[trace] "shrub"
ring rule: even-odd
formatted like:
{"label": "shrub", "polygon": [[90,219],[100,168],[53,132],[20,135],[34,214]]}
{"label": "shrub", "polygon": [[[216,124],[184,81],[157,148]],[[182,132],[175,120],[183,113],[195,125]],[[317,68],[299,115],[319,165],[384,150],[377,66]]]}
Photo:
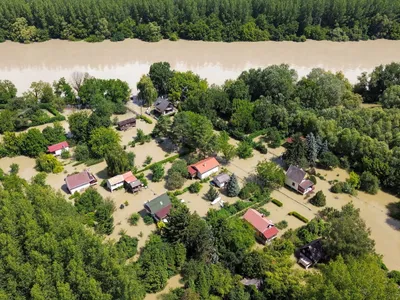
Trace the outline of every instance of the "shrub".
{"label": "shrub", "polygon": [[62,159],[66,159],[70,158],[70,152],[66,150],[63,150],[61,153],[61,157]]}
{"label": "shrub", "polygon": [[258,212],[262,214],[266,217],[268,217],[270,214],[271,213],[264,208],[261,207],[257,209]]}
{"label": "shrub", "polygon": [[357,193],[353,186],[348,182],[338,182],[331,187],[331,192],[336,193],[344,193],[352,195],[356,195]]}
{"label": "shrub", "polygon": [[308,223],[309,221],[309,220],[300,214],[294,211],[291,212],[290,211],[288,215],[293,216],[305,223]]}
{"label": "shrub", "polygon": [[153,217],[147,214],[147,216],[146,214],[143,218],[143,220],[146,225],[150,225],[154,223],[154,221]]}
{"label": "shrub", "polygon": [[268,150],[266,146],[261,142],[257,142],[256,144],[255,142],[255,146],[254,148],[262,154],[267,154],[268,152]]}
{"label": "shrub", "polygon": [[129,218],[128,222],[129,222],[130,225],[132,225],[136,226],[140,218],[140,215],[137,213],[133,213]]}
{"label": "shrub", "polygon": [[281,230],[287,228],[288,226],[288,222],[285,220],[283,220],[281,221],[276,224],[275,223],[275,227]]}
{"label": "shrub", "polygon": [[376,176],[371,173],[367,171],[364,171],[361,176],[360,179],[360,189],[370,194],[377,194],[377,193],[379,189],[379,180]]}
{"label": "shrub", "polygon": [[158,163],[152,165],[150,169],[151,169],[152,173],[152,182],[160,182],[164,176],[165,172],[164,166],[162,164]]}
{"label": "shrub", "polygon": [[36,160],[36,169],[41,172],[52,173],[59,173],[63,171],[63,167],[61,163],[52,154],[43,154],[42,152]]}
{"label": "shrub", "polygon": [[143,168],[144,167],[148,165],[151,164],[153,158],[152,157],[148,155],[147,157],[146,155],[146,158],[143,164]]}
{"label": "shrub", "polygon": [[326,205],[326,198],[322,191],[318,191],[315,196],[314,196],[310,199],[310,203],[315,206],[320,207],[322,207]]}
{"label": "shrub", "polygon": [[139,173],[141,174],[137,175],[137,178],[141,181],[144,186],[148,186],[148,181],[144,174],[145,173]]}
{"label": "shrub", "polygon": [[245,200],[251,198],[255,196],[259,196],[261,193],[261,189],[259,185],[255,183],[251,182],[247,183],[246,184],[241,190],[239,194],[239,198],[243,200]]}
{"label": "shrub", "polygon": [[314,175],[310,175],[309,178],[310,181],[314,183],[314,185],[317,184],[317,180],[315,176]]}
{"label": "shrub", "polygon": [[323,153],[319,159],[319,165],[323,168],[328,169],[332,169],[337,167],[340,163],[339,159],[331,152],[328,151],[328,152]]}
{"label": "shrub", "polygon": [[90,155],[89,150],[86,144],[80,144],[76,146],[74,153],[75,159],[78,161],[85,161],[89,159]]}
{"label": "shrub", "polygon": [[12,163],[10,166],[10,174],[18,174],[19,170],[19,165],[15,163]]}
{"label": "shrub", "polygon": [[199,193],[202,187],[202,185],[197,181],[193,183],[188,187],[189,192],[192,193]]}
{"label": "shrub", "polygon": [[184,184],[185,180],[185,178],[183,178],[181,174],[175,171],[173,172],[168,172],[168,174],[166,182],[166,188],[169,190],[173,190],[181,188]]}
{"label": "shrub", "polygon": [[280,201],[276,199],[273,199],[270,201],[279,207],[282,207],[283,205],[284,204]]}
{"label": "shrub", "polygon": [[178,158],[188,153],[181,153],[167,158],[163,160],[157,162],[147,166],[137,172],[140,173],[152,168],[154,165],[159,164],[164,164],[170,162],[172,162]]}
{"label": "shrub", "polygon": [[241,141],[238,146],[237,149],[237,153],[238,157],[244,159],[249,158],[253,156],[253,148],[251,144],[249,142],[245,141]]}
{"label": "shrub", "polygon": [[394,281],[397,285],[400,285],[400,271],[395,270],[388,272],[388,277]]}

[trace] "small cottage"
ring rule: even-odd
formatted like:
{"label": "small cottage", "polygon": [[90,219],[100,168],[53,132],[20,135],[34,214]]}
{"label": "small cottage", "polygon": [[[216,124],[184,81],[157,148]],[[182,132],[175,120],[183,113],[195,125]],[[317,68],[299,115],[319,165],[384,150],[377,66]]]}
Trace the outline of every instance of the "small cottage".
{"label": "small cottage", "polygon": [[161,115],[170,115],[174,113],[175,113],[175,109],[172,103],[166,98],[161,97],[157,99],[154,106],[155,107],[155,111],[159,113]]}
{"label": "small cottage", "polygon": [[145,203],[144,206],[146,210],[156,221],[160,221],[165,219],[168,215],[172,206],[172,204],[170,199],[167,193],[166,193],[159,196],[152,200]]}
{"label": "small cottage", "polygon": [[107,186],[108,188],[111,192],[121,187],[125,187],[128,191],[133,192],[131,193],[136,192],[140,191],[140,190],[143,185],[140,180],[139,180],[133,175],[131,171],[130,171],[121,175],[117,175],[107,180]]}
{"label": "small cottage", "polygon": [[249,223],[256,231],[256,236],[261,242],[265,244],[265,243],[270,241],[277,237],[278,232],[279,232],[271,220],[268,220],[264,215],[253,209],[248,209],[246,213],[244,214],[243,219]]}
{"label": "small cottage", "polygon": [[97,184],[97,180],[93,174],[88,170],[84,170],[84,171],[79,173],[70,175],[65,178],[65,182],[68,189],[71,194],[74,194],[75,192],[79,192],[83,191],[91,186],[92,186]]}
{"label": "small cottage", "polygon": [[125,131],[130,128],[132,127],[136,127],[136,118],[131,118],[118,122],[117,126],[120,131]]}
{"label": "small cottage", "polygon": [[229,182],[230,178],[230,176],[229,175],[225,173],[221,173],[213,178],[213,183],[219,188],[224,188],[227,183]]}
{"label": "small cottage", "polygon": [[197,177],[198,178],[202,180],[218,172],[220,164],[219,163],[214,157],[210,157],[189,166],[188,167],[188,172],[190,177],[193,178]]}
{"label": "small cottage", "polygon": [[48,153],[52,154],[56,156],[60,156],[62,153],[62,151],[68,151],[69,149],[69,144],[65,141],[49,146],[48,147]]}
{"label": "small cottage", "polygon": [[292,165],[291,164],[286,173],[285,182],[285,184],[300,193],[300,194],[304,195],[314,190],[314,184],[311,180],[305,179],[306,175],[306,172],[302,169],[298,167]]}

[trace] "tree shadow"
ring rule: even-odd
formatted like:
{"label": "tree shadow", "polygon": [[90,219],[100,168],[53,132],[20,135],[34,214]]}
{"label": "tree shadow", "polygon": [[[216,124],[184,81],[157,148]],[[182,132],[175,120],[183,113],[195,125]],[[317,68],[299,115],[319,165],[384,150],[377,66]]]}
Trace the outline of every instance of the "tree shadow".
{"label": "tree shadow", "polygon": [[67,194],[67,195],[71,193],[69,191],[66,184],[63,184],[61,188],[61,190]]}
{"label": "tree shadow", "polygon": [[387,224],[394,229],[400,231],[400,221],[393,218],[387,218],[386,221]]}
{"label": "tree shadow", "polygon": [[158,146],[159,147],[165,152],[169,154],[174,153],[172,152],[177,152],[178,148],[170,139],[167,138],[165,139],[158,138],[160,139],[156,139],[156,142]]}
{"label": "tree shadow", "polygon": [[398,230],[400,230],[400,202],[392,202],[387,205],[388,213],[387,213],[390,218],[389,218],[385,221],[391,226]]}
{"label": "tree shadow", "polygon": [[108,174],[107,173],[107,168],[104,168],[104,169],[100,171],[95,174],[97,178],[101,179],[105,179],[104,180],[109,178]]}

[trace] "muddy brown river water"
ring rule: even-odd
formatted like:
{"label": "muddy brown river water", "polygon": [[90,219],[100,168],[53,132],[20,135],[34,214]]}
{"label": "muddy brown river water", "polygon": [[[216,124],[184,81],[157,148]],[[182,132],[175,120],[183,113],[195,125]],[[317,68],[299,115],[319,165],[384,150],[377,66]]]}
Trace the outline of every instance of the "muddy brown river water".
{"label": "muddy brown river water", "polygon": [[245,42],[227,43],[217,42],[183,41],[173,42],[165,40],[157,43],[148,43],[137,40],[128,40],[116,43],[108,41],[100,43],[73,42],[56,40],[46,42],[25,45],[11,42],[0,43],[0,79],[9,79],[15,83],[20,94],[29,87],[31,82],[41,80],[50,82],[61,77],[69,78],[74,71],[88,72],[93,76],[100,78],[119,78],[128,82],[135,93],[135,87],[141,75],[147,73],[151,64],[158,61],[168,61],[174,69],[182,71],[191,70],[202,77],[207,78],[210,83],[222,84],[226,79],[235,78],[244,70],[251,68],[264,67],[273,64],[286,63],[298,71],[299,76],[305,76],[312,68],[320,67],[333,71],[343,71],[353,84],[362,71],[371,71],[375,66],[400,60],[400,41],[383,40],[341,43],[325,41],[308,41],[303,43],[285,42],[261,42],[253,43]]}

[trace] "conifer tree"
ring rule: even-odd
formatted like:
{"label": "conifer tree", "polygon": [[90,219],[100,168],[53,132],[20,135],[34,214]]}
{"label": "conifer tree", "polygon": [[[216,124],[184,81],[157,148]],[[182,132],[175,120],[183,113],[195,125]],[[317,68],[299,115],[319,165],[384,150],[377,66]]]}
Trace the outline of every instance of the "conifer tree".
{"label": "conifer tree", "polygon": [[238,196],[238,195],[240,191],[240,187],[236,176],[234,175],[236,174],[232,174],[229,181],[228,181],[226,190],[229,197],[234,197]]}
{"label": "conifer tree", "polygon": [[214,201],[219,195],[218,191],[215,188],[211,186],[207,193],[205,194],[205,198],[210,201]]}
{"label": "conifer tree", "polygon": [[315,166],[318,154],[318,146],[316,140],[316,139],[313,133],[309,133],[306,137],[307,147],[307,159],[311,166]]}

